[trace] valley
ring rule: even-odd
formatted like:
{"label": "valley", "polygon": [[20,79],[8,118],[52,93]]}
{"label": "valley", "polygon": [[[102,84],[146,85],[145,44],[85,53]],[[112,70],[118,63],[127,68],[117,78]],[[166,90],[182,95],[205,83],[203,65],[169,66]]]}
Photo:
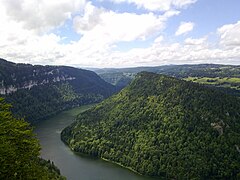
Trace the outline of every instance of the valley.
{"label": "valley", "polygon": [[240,0],[214,0],[55,0],[0,0],[0,180],[207,180],[240,180],[240,10]]}
{"label": "valley", "polygon": [[81,155],[75,153],[67,146],[61,141],[60,137],[60,133],[64,128],[72,123],[77,115],[81,113],[94,106],[95,105],[88,105],[76,108],[57,114],[53,117],[41,122],[37,123],[34,131],[39,139],[42,148],[41,153],[41,157],[45,159],[51,159],[60,170],[62,175],[71,180],[77,180],[81,179],[88,180],[97,180],[101,179],[106,180],[112,180],[114,176],[115,180],[129,179],[127,180],[151,180],[152,178],[143,177],[130,171],[108,162],[95,158],[81,154]]}
{"label": "valley", "polygon": [[61,175],[73,180],[79,177],[86,179],[109,179],[113,177],[130,180],[159,178],[168,179],[180,178],[184,179],[235,178],[240,176],[239,152],[240,142],[240,113],[239,87],[240,81],[239,66],[218,65],[210,64],[149,67],[118,69],[95,69],[95,73],[88,70],[63,66],[42,66],[26,64],[17,64],[1,59],[0,63],[1,97],[5,98],[7,103],[11,103],[13,116],[17,118],[23,118],[37,128],[33,131],[37,134],[42,149],[39,169],[43,167],[48,168],[45,175],[49,179],[56,177],[64,179]]}
{"label": "valley", "polygon": [[197,65],[170,65],[166,66],[146,67],[142,67],[115,69],[93,69],[97,74],[106,81],[114,85],[119,89],[121,89],[125,87],[133,80],[137,73],[142,72],[140,71],[153,72],[158,74],[162,74],[197,83],[203,84],[214,87],[233,95],[240,96],[240,66],[227,65],[209,64],[201,64]]}
{"label": "valley", "polygon": [[5,98],[7,102],[13,105],[12,112],[18,117],[24,117],[29,122],[34,123],[40,121],[56,114],[64,110],[83,105],[99,102],[115,93],[116,91],[115,87],[101,79],[98,75],[91,71],[65,66],[45,66],[25,64],[18,64],[7,61],[3,59],[0,59],[0,88],[1,96]]}
{"label": "valley", "polygon": [[96,157],[103,158],[134,170],[143,175],[158,177],[187,179],[232,178],[239,176],[240,163],[238,148],[240,145],[239,133],[240,123],[240,99],[222,92],[214,88],[200,85],[196,83],[188,82],[167,76],[147,72],[143,72],[138,74],[134,80],[125,88],[119,93],[105,100],[90,110],[78,115],[77,121],[76,121],[62,131],[61,136],[62,140],[69,145],[70,148],[76,152],[87,154]]}

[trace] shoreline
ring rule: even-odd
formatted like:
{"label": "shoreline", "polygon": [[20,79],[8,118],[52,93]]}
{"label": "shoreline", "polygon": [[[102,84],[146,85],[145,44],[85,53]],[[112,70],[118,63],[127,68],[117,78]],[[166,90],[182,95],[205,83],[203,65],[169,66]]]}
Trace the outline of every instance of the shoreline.
{"label": "shoreline", "polygon": [[[104,161],[109,162],[113,164],[115,164],[129,170],[139,175],[144,176],[144,175],[138,172],[132,168],[130,167],[125,166],[120,163],[113,161],[107,159],[102,157],[97,157],[100,159]],[[147,177],[146,175],[145,177]]]}
{"label": "shoreline", "polygon": [[[103,160],[103,161],[111,163],[119,166],[129,170],[139,175],[147,177],[151,177],[150,176],[146,176],[138,172],[132,168],[130,167],[125,166],[120,163],[113,161],[110,160],[102,157],[97,156],[95,157],[88,154],[83,153],[75,151],[74,150],[71,146],[69,146],[69,144],[63,140],[61,141],[70,148],[71,151],[80,156],[88,157],[91,158]],[[151,178],[153,178],[152,176]]]}
{"label": "shoreline", "polygon": [[66,144],[63,140],[64,144],[65,144],[69,147],[71,151],[75,153],[76,155],[86,157],[95,159],[99,159],[106,162],[111,163],[111,164],[119,166],[132,172],[143,177],[150,178],[154,180],[155,179],[159,178],[160,177],[152,176],[147,176],[140,173],[133,169],[133,168],[125,166],[118,162],[112,161],[108,159],[101,157],[97,156],[95,157],[88,154],[83,153],[75,151],[74,150],[67,142]]}

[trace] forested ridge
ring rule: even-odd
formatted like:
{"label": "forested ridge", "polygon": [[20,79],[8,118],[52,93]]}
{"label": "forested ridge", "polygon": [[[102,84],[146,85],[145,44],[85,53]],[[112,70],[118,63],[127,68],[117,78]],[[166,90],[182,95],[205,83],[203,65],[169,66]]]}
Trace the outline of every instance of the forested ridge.
{"label": "forested ridge", "polygon": [[115,162],[132,169],[143,175],[177,179],[240,179],[240,99],[212,88],[203,86],[202,85],[152,73],[142,72],[131,83],[119,93],[105,100],[93,108],[81,114],[77,117],[77,121],[62,131],[61,136],[62,140],[69,145],[73,151],[83,153],[102,158]]}
{"label": "forested ridge", "polygon": [[71,67],[63,66],[45,66],[26,64],[20,64],[12,63],[2,59],[0,59],[0,90],[1,96],[5,98],[7,102],[11,103],[13,106],[12,112],[18,117],[25,117],[26,120],[30,122],[35,122],[53,115],[63,110],[77,106],[99,102],[113,94],[116,90],[114,86],[104,81],[95,73],[91,71]]}
{"label": "forested ridge", "polygon": [[197,64],[195,65],[170,65],[151,67],[137,67],[133,68],[111,69],[96,69],[95,72],[97,72],[101,78],[110,83],[121,89],[130,83],[134,78],[136,74],[142,71],[152,72],[166,75],[180,79],[184,79],[190,81],[202,84],[206,84],[208,86],[214,87],[223,91],[226,93],[240,97],[240,66],[234,65],[209,64]]}
{"label": "forested ridge", "polygon": [[40,146],[38,141],[33,133],[32,127],[26,122],[22,119],[18,119],[14,118],[10,110],[10,105],[5,103],[4,99],[0,97],[0,179],[5,180],[29,180],[33,179],[42,180],[54,180],[52,179],[60,180],[65,178],[61,176],[59,169],[52,163],[54,162],[47,161],[38,157],[40,154]]}

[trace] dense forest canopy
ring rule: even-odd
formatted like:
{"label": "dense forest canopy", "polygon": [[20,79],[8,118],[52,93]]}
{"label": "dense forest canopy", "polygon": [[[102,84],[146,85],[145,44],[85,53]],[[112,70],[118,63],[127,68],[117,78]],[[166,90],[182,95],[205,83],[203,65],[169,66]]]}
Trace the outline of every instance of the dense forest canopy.
{"label": "dense forest canopy", "polygon": [[10,105],[5,103],[4,99],[0,97],[0,179],[9,180],[15,180],[40,179],[44,180],[51,179],[66,179],[60,175],[60,172],[56,166],[52,163],[38,157],[40,154],[40,146],[38,141],[33,133],[32,127],[26,122],[22,119],[18,119],[14,118],[10,110]]}
{"label": "dense forest canopy", "polygon": [[61,111],[72,107],[99,102],[113,94],[116,90],[114,86],[104,81],[95,73],[91,71],[71,67],[63,66],[45,66],[25,64],[15,64],[2,59],[0,59],[0,92],[7,102],[11,103],[13,106],[12,112],[18,117],[25,117],[26,120],[30,122],[35,122],[44,119]]}
{"label": "dense forest canopy", "polygon": [[105,81],[110,83],[121,89],[130,83],[134,78],[136,74],[142,71],[152,72],[166,75],[178,78],[179,79],[183,79],[194,82],[208,85],[209,86],[215,87],[229,94],[239,96],[240,98],[240,66],[229,65],[211,64],[199,64],[197,65],[171,65],[151,67],[139,67],[133,68],[111,69],[95,69],[95,72],[99,74],[99,76],[105,80]]}
{"label": "dense forest canopy", "polygon": [[111,97],[99,104],[95,107],[79,115],[76,122],[63,130],[61,134],[62,140],[70,146],[72,150],[113,161],[144,175],[178,179],[229,179],[240,178],[240,100],[215,89],[198,84],[152,73],[143,72],[137,75],[135,80],[118,94]]}

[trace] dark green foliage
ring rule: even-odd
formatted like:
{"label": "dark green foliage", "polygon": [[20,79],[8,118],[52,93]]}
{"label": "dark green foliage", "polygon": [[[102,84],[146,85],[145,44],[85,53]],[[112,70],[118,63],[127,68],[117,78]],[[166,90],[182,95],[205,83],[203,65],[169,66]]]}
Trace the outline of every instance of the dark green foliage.
{"label": "dark green foliage", "polygon": [[48,179],[65,179],[60,176],[60,172],[53,163],[51,163],[39,158],[40,145],[39,145],[38,141],[32,131],[32,129],[27,122],[22,119],[15,119],[9,109],[10,105],[6,104],[2,98],[0,98],[0,179],[9,180],[15,180],[41,179],[45,180]]}
{"label": "dark green foliage", "polygon": [[119,90],[123,89],[126,85],[130,83],[134,77],[134,74],[130,73],[118,72],[114,73],[116,72],[109,72],[111,73],[107,73],[99,74],[99,76],[107,82],[108,82],[116,86]]}
{"label": "dark green foliage", "polygon": [[62,110],[81,105],[99,102],[105,98],[110,96],[116,91],[114,86],[106,82],[93,72],[81,69],[63,66],[35,66],[28,64],[16,64],[0,59],[0,90],[2,94],[6,99],[7,102],[13,104],[13,113],[18,117],[25,117],[26,120],[30,122],[35,122],[55,114]]}
{"label": "dark green foliage", "polygon": [[118,94],[104,101],[95,107],[79,115],[77,121],[62,131],[61,138],[65,142],[75,151],[99,157],[104,158],[130,168],[144,175],[178,179],[226,179],[237,178],[240,174],[240,128],[240,103],[239,99],[208,87],[203,86],[198,84],[156,74],[143,72],[139,74],[132,83]]}
{"label": "dark green foliage", "polygon": [[[113,69],[98,69],[94,70],[95,72],[103,77],[106,73],[106,78],[110,78],[108,80],[111,80],[110,77],[112,74],[112,80],[115,80],[116,75],[117,76],[124,76],[132,77],[132,75],[136,74],[143,71],[150,72],[158,73],[159,74],[163,74],[174,77],[178,78],[197,77],[211,77],[209,78],[220,77],[222,78],[227,77],[240,77],[240,66],[229,65],[209,64],[199,64],[197,65],[167,65],[163,66],[147,67],[135,67],[131,68]],[[120,77],[117,78],[120,79]]]}
{"label": "dark green foliage", "polygon": [[[165,66],[147,67],[126,68],[118,69],[99,69],[95,70],[105,81],[122,88],[128,85],[135,76],[138,73],[142,71],[152,72],[160,74],[163,74],[181,79],[187,79],[200,84],[199,79],[210,78],[208,79],[215,78],[221,78],[219,79],[226,78],[227,80],[223,83],[205,83],[211,86],[216,87],[229,94],[238,96],[240,97],[240,82],[234,82],[230,80],[228,81],[228,78],[240,78],[240,66],[227,65],[209,64],[200,64],[198,65],[169,65]],[[117,85],[120,84],[120,86]]]}
{"label": "dark green foliage", "polygon": [[24,90],[22,89],[6,97],[8,102],[14,104],[13,110],[14,114],[20,117],[24,117],[31,122],[35,122],[53,115],[63,110],[68,109],[75,106],[97,102],[101,101],[103,98],[103,96],[96,94],[79,94],[75,93],[69,83],[58,83],[50,85],[45,85],[34,87],[30,90]]}

